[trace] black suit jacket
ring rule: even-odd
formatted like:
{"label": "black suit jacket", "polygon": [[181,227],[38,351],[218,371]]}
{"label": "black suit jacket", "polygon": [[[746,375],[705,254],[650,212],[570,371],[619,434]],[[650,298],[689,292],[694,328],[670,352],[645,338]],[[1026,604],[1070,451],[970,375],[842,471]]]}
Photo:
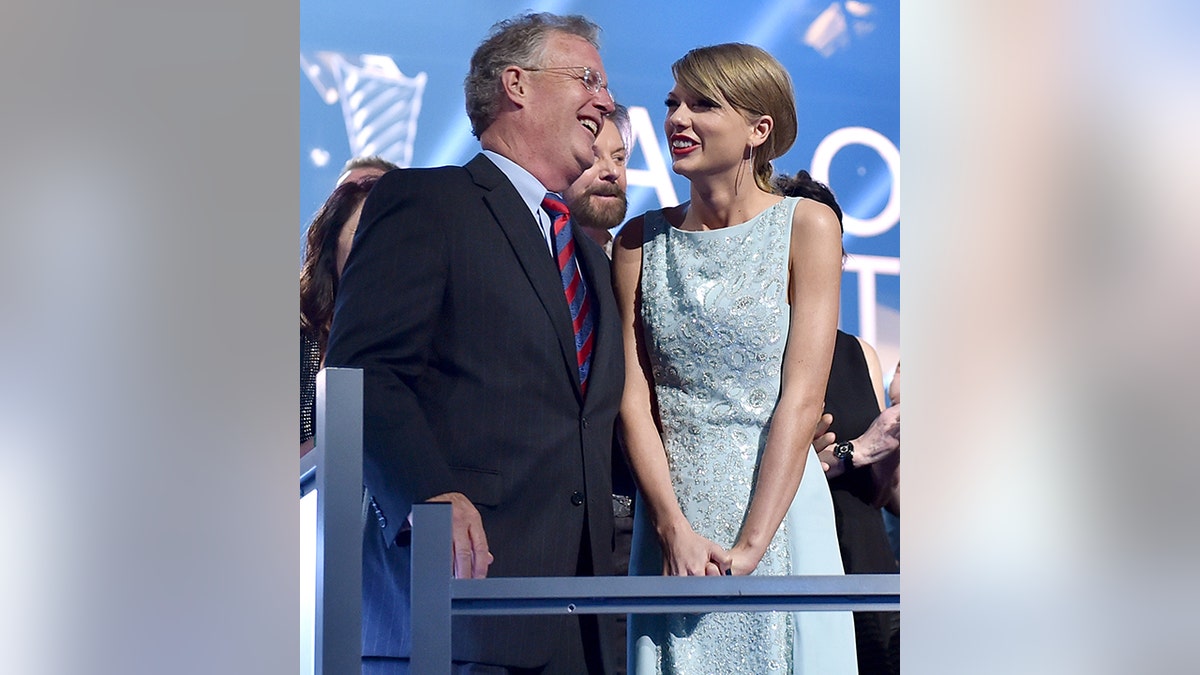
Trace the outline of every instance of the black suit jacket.
{"label": "black suit jacket", "polygon": [[[405,522],[412,505],[443,492],[462,492],[479,508],[494,561],[488,576],[572,576],[582,563],[598,574],[612,574],[611,441],[623,383],[621,336],[607,259],[597,244],[576,231],[577,256],[594,301],[595,343],[587,397],[581,396],[570,317],[556,264],[530,212],[506,176],[482,154],[463,167],[399,170],[385,174],[369,195],[340,286],[326,364],[364,369],[364,482],[375,498],[376,512],[364,535],[363,655],[406,656],[410,653],[409,554]],[[545,662],[569,625],[564,617],[463,617],[454,619],[454,659],[532,667]]]}

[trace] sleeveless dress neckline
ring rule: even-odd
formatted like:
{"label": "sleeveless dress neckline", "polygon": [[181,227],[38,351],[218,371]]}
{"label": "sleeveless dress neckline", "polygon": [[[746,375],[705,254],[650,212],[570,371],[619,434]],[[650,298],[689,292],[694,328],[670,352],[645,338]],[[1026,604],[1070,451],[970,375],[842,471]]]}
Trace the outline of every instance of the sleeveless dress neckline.
{"label": "sleeveless dress neckline", "polygon": [[[772,210],[778,208],[788,202],[789,198],[784,198],[743,222],[732,224],[721,228],[704,230],[685,230],[670,223],[665,217],[665,209],[649,213],[659,213],[669,229],[675,232],[687,235],[710,235],[737,230],[753,224]],[[690,200],[683,203],[685,216],[691,205]],[[647,217],[651,214],[647,213]]]}

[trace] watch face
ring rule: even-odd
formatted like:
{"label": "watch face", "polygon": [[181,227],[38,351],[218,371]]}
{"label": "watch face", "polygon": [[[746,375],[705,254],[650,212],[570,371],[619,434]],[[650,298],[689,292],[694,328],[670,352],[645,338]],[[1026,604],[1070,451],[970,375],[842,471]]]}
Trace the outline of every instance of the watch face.
{"label": "watch face", "polygon": [[845,460],[853,454],[853,445],[849,442],[844,442],[836,445],[833,453],[836,458]]}

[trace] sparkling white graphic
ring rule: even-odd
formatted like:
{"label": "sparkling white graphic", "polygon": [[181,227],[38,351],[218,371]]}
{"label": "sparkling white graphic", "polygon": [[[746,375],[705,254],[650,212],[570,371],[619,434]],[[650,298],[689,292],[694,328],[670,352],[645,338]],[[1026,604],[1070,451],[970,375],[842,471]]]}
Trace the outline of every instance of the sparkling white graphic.
{"label": "sparkling white graphic", "polygon": [[418,118],[428,74],[421,72],[412,77],[404,75],[389,56],[363,54],[356,57],[335,52],[321,51],[308,56],[301,54],[301,68],[325,102],[332,105],[340,101],[352,157],[378,155],[402,167],[411,167]]}

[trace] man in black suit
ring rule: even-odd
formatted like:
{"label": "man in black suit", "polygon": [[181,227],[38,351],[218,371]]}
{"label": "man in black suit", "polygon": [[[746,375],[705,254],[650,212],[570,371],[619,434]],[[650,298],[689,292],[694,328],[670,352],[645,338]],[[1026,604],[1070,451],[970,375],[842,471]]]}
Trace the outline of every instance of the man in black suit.
{"label": "man in black suit", "polygon": [[[363,600],[363,673],[406,673],[411,646],[408,515],[414,502],[443,500],[453,506],[454,571],[459,578],[612,574],[611,441],[623,383],[621,337],[605,254],[583,232],[564,229],[545,193],[562,193],[592,162],[592,145],[612,104],[596,42],[598,27],[583,17],[530,14],[498,23],[473,56],[465,86],[468,114],[484,151],[464,166],[392,171],[379,181],[364,206],[358,233],[341,281],[326,363],[364,370],[364,481],[372,496],[374,516],[364,535]],[[604,671],[596,617],[455,617],[453,657],[459,673],[579,673]]]}

